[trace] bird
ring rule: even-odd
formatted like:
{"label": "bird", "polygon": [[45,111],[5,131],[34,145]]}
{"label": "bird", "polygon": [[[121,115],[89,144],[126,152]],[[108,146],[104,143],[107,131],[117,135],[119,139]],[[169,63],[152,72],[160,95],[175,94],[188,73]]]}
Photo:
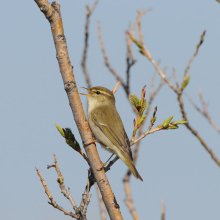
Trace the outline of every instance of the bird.
{"label": "bird", "polygon": [[123,124],[115,105],[115,98],[113,92],[106,88],[101,86],[97,86],[89,89],[82,87],[84,89],[88,91],[88,93],[79,93],[86,96],[88,100],[88,122],[92,132],[95,138],[100,145],[106,150],[113,154],[117,155],[129,168],[137,180],[138,179],[143,180],[136,168],[133,162],[132,152],[130,146],[130,142],[127,135]]}

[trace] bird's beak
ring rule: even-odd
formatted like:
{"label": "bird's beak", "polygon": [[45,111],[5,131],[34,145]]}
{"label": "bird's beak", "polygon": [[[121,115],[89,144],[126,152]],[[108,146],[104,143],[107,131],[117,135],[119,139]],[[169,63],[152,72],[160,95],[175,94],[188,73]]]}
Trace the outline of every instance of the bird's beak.
{"label": "bird's beak", "polygon": [[92,96],[91,95],[90,89],[84,88],[86,87],[80,87],[88,91],[90,94],[80,93],[79,94],[88,96]]}

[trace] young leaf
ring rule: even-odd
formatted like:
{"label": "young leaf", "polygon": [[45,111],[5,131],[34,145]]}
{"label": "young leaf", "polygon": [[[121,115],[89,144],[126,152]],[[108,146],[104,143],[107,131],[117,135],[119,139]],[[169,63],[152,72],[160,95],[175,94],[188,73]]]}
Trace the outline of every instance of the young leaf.
{"label": "young leaf", "polygon": [[173,117],[174,116],[169,117],[166,121],[165,119],[162,125],[163,126],[166,128],[168,128],[169,125]]}
{"label": "young leaf", "polygon": [[181,86],[181,90],[182,90],[188,85],[190,77],[190,75],[189,75],[182,84]]}
{"label": "young leaf", "polygon": [[175,121],[171,124],[175,125],[180,124],[184,124],[188,122],[186,121]]}
{"label": "young leaf", "polygon": [[55,125],[57,129],[60,133],[61,135],[65,137],[65,134],[63,130],[60,126],[55,123]]}
{"label": "young leaf", "polygon": [[169,129],[178,129],[178,126],[176,125],[171,124],[166,128]]}
{"label": "young leaf", "polygon": [[138,122],[137,126],[141,125],[145,119],[147,115],[145,115],[141,117]]}

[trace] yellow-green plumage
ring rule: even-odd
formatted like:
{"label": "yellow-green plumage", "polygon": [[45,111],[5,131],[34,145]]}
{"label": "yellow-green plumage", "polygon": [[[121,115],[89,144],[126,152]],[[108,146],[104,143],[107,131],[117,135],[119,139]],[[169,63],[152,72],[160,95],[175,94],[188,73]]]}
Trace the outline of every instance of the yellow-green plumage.
{"label": "yellow-green plumage", "polygon": [[123,124],[115,106],[115,99],[113,93],[109,90],[103,87],[94,87],[88,90],[90,94],[87,95],[88,99],[88,112],[89,124],[92,131],[97,140],[101,143],[102,147],[103,147],[110,152],[116,154],[129,168],[137,179],[143,181],[133,163],[132,153],[130,147],[130,143],[124,128]]}

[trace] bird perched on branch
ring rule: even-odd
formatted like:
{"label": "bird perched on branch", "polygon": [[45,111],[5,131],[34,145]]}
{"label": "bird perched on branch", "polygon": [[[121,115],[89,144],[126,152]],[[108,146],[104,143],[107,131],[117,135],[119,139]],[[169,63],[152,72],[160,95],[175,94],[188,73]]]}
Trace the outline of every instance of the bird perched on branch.
{"label": "bird perched on branch", "polygon": [[[104,87],[98,86],[90,89],[83,88],[90,92],[87,94],[79,93],[87,96],[88,102],[88,121],[91,129],[96,139],[101,145],[104,149],[112,153],[117,155],[129,168],[135,177],[143,181],[134,164],[133,163],[133,159],[129,140],[124,128],[122,121],[116,109],[115,102],[115,98],[113,93],[108,89]],[[106,163],[102,165],[105,166]]]}

